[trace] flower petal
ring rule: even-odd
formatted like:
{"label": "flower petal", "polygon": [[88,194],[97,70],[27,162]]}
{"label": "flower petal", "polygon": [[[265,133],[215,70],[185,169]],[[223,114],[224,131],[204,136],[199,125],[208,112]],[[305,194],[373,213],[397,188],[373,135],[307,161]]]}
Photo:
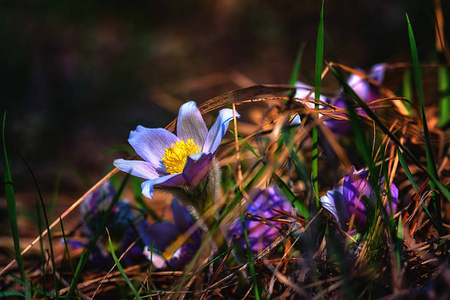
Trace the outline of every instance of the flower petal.
{"label": "flower petal", "polygon": [[113,164],[120,170],[131,174],[131,175],[146,179],[153,179],[157,178],[162,175],[154,168],[152,164],[144,161],[132,160],[116,159]]}
{"label": "flower petal", "polygon": [[164,257],[155,252],[152,253],[152,252],[147,249],[144,249],[143,254],[149,259],[147,260],[151,260],[154,267],[158,269],[161,269],[166,267],[166,261]]}
{"label": "flower petal", "polygon": [[192,155],[188,156],[182,175],[186,182],[194,186],[198,185],[208,174],[211,169],[211,165],[213,154],[211,153],[199,153]]}
{"label": "flower petal", "polygon": [[[303,104],[313,109],[315,105],[311,102],[309,101],[314,101],[315,97],[314,88],[311,86],[307,84],[300,81],[297,81],[295,85],[296,89],[296,93],[294,97],[295,98],[303,99],[308,100],[303,102]],[[320,95],[319,98],[321,101],[329,103],[329,101],[326,96]],[[320,106],[321,109],[324,106]]]}
{"label": "flower petal", "polygon": [[388,64],[384,63],[373,65],[370,71],[369,77],[372,79],[376,80],[377,82],[381,84],[384,78],[384,75]]}
{"label": "flower petal", "polygon": [[363,196],[361,195],[365,195],[372,201],[374,201],[373,197],[371,197],[371,193],[372,189],[368,181],[368,177],[369,173],[367,170],[356,171],[353,165],[349,174],[345,176],[343,186],[344,188],[343,193],[344,199],[347,203],[352,201],[353,205],[359,200],[360,204],[361,202],[359,199]]}
{"label": "flower petal", "polygon": [[140,223],[138,229],[139,233],[142,237],[143,242],[147,247],[151,247],[153,243],[154,248],[162,252],[164,252],[169,245],[179,237],[180,233],[176,225],[168,222],[156,223],[151,225],[145,220]]}
{"label": "flower petal", "polygon": [[328,191],[327,194],[321,197],[320,200],[324,208],[330,212],[335,218],[338,224],[345,223],[348,219],[346,211],[344,207],[343,188],[342,186],[338,187],[338,188]]}
{"label": "flower petal", "polygon": [[168,175],[146,181],[141,184],[142,192],[143,195],[151,199],[152,199],[154,193],[153,189],[154,185],[161,185],[165,186],[172,187],[178,186],[186,182],[184,179],[182,174],[171,174],[173,175]]}
{"label": "flower petal", "polygon": [[196,102],[191,101],[184,104],[180,107],[179,114],[177,122],[177,134],[180,139],[186,142],[188,139],[192,139],[196,145],[202,146],[203,145],[208,132],[206,125],[200,112],[196,105]]}
{"label": "flower petal", "polygon": [[[379,91],[378,87],[356,74],[351,74],[347,82],[349,86],[353,89],[360,99],[367,102],[377,99],[379,96]],[[382,63],[380,64],[374,65],[371,69],[370,73],[367,77],[374,80],[380,84],[384,80],[384,75],[387,65],[388,64]]]}
{"label": "flower petal", "polygon": [[[395,212],[397,207],[398,197],[398,189],[395,184],[392,184],[390,187],[391,197],[392,203],[392,207],[394,214]],[[382,195],[388,194],[387,193],[386,185],[384,177],[382,177],[379,184]],[[389,215],[393,215],[392,214],[390,207],[390,202],[389,197],[385,196],[387,197],[386,205],[386,209]]]}
{"label": "flower petal", "polygon": [[107,181],[94,191],[82,202],[81,206],[83,221],[87,221],[93,219],[99,218],[99,214],[105,212],[109,207],[116,193],[114,188],[110,181]]}
{"label": "flower petal", "polygon": [[[249,245],[252,251],[257,251],[265,248],[272,243],[279,234],[281,226],[279,222],[275,221],[269,221],[269,219],[280,215],[280,213],[274,210],[279,210],[287,212],[292,212],[292,206],[289,201],[285,196],[286,195],[275,187],[271,186],[263,190],[258,188],[255,188],[250,191],[248,195],[251,204],[247,207],[250,214],[268,220],[263,222],[259,220],[245,220],[245,225],[248,235]],[[230,235],[234,234],[241,237],[238,242],[243,248],[247,247],[245,240],[242,236],[244,232],[244,229],[240,217],[233,222],[229,228],[229,233]]]}
{"label": "flower petal", "polygon": [[173,199],[171,207],[173,217],[175,224],[180,232],[184,232],[188,230],[190,225],[190,221],[192,220],[191,216],[188,211],[184,206],[180,205],[177,199]]}
{"label": "flower petal", "polygon": [[85,248],[87,247],[86,243],[82,242],[83,241],[69,239],[63,240],[65,239],[61,238],[60,242],[63,246],[66,242],[71,248],[76,249]]}
{"label": "flower petal", "polygon": [[[206,137],[206,139],[202,149],[203,152],[209,152],[214,153],[218,147],[226,132],[228,128],[229,123],[233,118],[233,110],[229,109],[222,109],[219,113],[218,117],[216,121],[210,129]],[[236,111],[236,117],[240,117],[240,116]]]}
{"label": "flower petal", "polygon": [[[384,78],[384,74],[386,70],[387,64],[383,63],[372,66],[369,78],[376,80],[379,84],[381,84]],[[378,98],[380,98],[380,92],[379,87],[373,84],[369,84],[369,89],[366,101],[372,101]]]}
{"label": "flower petal", "polygon": [[392,199],[392,212],[391,212],[389,200],[388,199],[387,206],[387,210],[390,215],[391,215],[396,212],[398,200],[398,189],[395,184],[392,184],[390,188]]}
{"label": "flower petal", "polygon": [[136,153],[140,156],[146,161],[151,164],[152,167],[162,173],[167,174],[165,171],[166,169],[162,163],[161,159],[165,153],[165,149],[171,147],[171,145],[180,140],[179,138],[172,133],[162,128],[146,128],[142,126],[138,126],[136,130],[131,132],[128,140],[131,146],[135,149]]}
{"label": "flower petal", "polygon": [[[364,79],[358,75],[352,73],[349,78],[348,77],[347,83],[353,90],[358,96],[361,100],[366,101],[367,101],[367,99],[369,88],[369,83]],[[359,70],[357,71],[362,71],[360,70]]]}

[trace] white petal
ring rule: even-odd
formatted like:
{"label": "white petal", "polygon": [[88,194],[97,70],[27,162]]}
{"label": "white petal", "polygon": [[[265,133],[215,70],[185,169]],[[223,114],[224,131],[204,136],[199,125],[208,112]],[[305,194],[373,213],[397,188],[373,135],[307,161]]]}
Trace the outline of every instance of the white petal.
{"label": "white petal", "polygon": [[179,114],[177,121],[177,134],[180,139],[184,141],[191,139],[193,140],[195,144],[200,146],[203,145],[208,131],[206,125],[200,112],[193,100],[184,104],[180,107]]}
{"label": "white petal", "polygon": [[[219,113],[219,115],[216,121],[210,129],[208,133],[204,144],[202,150],[204,152],[209,152],[214,153],[218,147],[224,136],[228,128],[229,123],[233,118],[233,110],[229,109],[222,109]],[[236,117],[240,117],[240,116],[236,111]]]}
{"label": "white petal", "polygon": [[154,179],[160,177],[160,175],[151,164],[144,161],[118,159],[117,159],[112,163],[120,170],[124,172],[130,173],[131,175],[146,179]]}
{"label": "white petal", "polygon": [[[304,101],[303,104],[310,108],[314,108],[314,103],[310,102],[310,101],[314,101],[315,97],[314,88],[311,86],[305,83],[298,81],[295,85],[297,88],[296,93],[294,97],[302,99],[309,100],[309,101]],[[329,103],[328,99],[324,96],[320,94],[319,99],[324,102]],[[320,106],[320,108],[324,108],[324,106]]]}
{"label": "white petal", "polygon": [[128,140],[135,150],[137,154],[143,158],[146,161],[151,164],[153,168],[164,172],[165,168],[162,163],[161,159],[165,153],[165,149],[171,147],[171,145],[180,140],[172,133],[162,128],[146,128],[142,126],[138,126],[136,131],[132,131]]}
{"label": "white petal", "polygon": [[159,269],[166,267],[166,261],[164,257],[154,251],[153,253],[147,249],[147,246],[142,253],[148,258],[149,261],[151,259],[152,262],[155,267]]}

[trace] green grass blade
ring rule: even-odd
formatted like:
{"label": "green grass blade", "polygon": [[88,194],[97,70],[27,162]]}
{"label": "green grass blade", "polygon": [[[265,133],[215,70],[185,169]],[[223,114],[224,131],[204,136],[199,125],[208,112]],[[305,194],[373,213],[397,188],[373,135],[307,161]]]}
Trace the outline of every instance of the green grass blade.
{"label": "green grass blade", "polygon": [[25,282],[25,299],[30,300],[34,299],[33,298],[33,287],[30,279],[28,277]]}
{"label": "green grass blade", "polygon": [[[242,141],[243,139],[238,133],[238,140],[242,142],[242,143],[251,153],[255,155],[256,158],[260,158],[260,154],[259,156],[255,150],[254,150],[252,146],[247,143],[246,141]],[[230,133],[234,136],[235,134],[233,130],[229,130]]]}
{"label": "green grass blade", "polygon": [[42,207],[42,211],[44,216],[45,224],[47,232],[47,236],[49,241],[49,245],[51,260],[53,267],[53,273],[54,283],[56,294],[56,299],[59,299],[59,296],[58,281],[56,277],[55,268],[55,263],[53,246],[51,233],[49,220],[48,217],[45,204],[43,198],[39,185],[33,171],[25,159],[20,155],[21,158],[31,175],[34,183],[37,190],[40,201]]}
{"label": "green grass blade", "polygon": [[23,282],[25,282],[26,278],[25,273],[20,246],[20,242],[17,223],[17,215],[15,197],[11,174],[10,171],[7,154],[5,138],[6,110],[3,117],[2,139],[3,144],[4,164],[4,176],[5,194],[7,206],[8,214],[9,216],[15,251],[16,259],[21,276]]}
{"label": "green grass blade", "polygon": [[430,219],[436,228],[438,225],[428,209],[424,202],[423,202],[421,203],[422,207],[427,215]]}
{"label": "green grass blade", "polygon": [[[319,104],[321,85],[321,79],[323,62],[324,44],[324,24],[323,20],[324,0],[322,0],[320,19],[318,28],[317,41],[316,51],[315,66],[315,103],[314,107],[317,111],[319,108]],[[320,204],[319,198],[318,177],[318,129],[315,125],[312,131],[312,180],[314,192],[316,207],[319,208]],[[317,120],[318,118],[318,113],[315,113]]]}
{"label": "green grass blade", "polygon": [[[36,200],[36,205],[37,219],[39,235],[40,253],[41,262],[42,266],[42,274],[41,278],[42,278],[43,289],[46,294],[46,289],[47,285],[46,278],[45,257],[43,241],[42,236],[42,227],[41,212],[40,207],[38,202]],[[45,299],[47,299],[46,295],[45,297],[44,295]]]}
{"label": "green grass blade", "polygon": [[439,124],[442,127],[450,125],[450,70],[447,66],[443,66],[438,68],[439,93],[440,97],[440,103],[439,107],[440,111]]}
{"label": "green grass blade", "polygon": [[[153,261],[154,243],[155,239],[154,241],[153,239],[150,251],[150,261]],[[153,264],[150,264],[149,269],[149,277],[148,282],[152,283],[151,282],[152,278]],[[151,284],[147,285],[149,286],[148,294],[151,294],[152,290],[152,286]]]}
{"label": "green grass blade", "polygon": [[[350,124],[354,133],[355,137],[356,144],[362,156],[366,166],[368,166],[369,170],[371,174],[376,174],[373,171],[373,160],[371,152],[367,144],[363,128],[360,123],[351,99],[355,99],[360,105],[359,101],[365,103],[361,100],[337,71],[337,70],[327,63],[328,66],[333,75],[336,77],[343,88],[344,92],[344,97],[343,97],[348,113]],[[375,187],[379,184],[374,184]]]}
{"label": "green grass blade", "polygon": [[397,153],[399,160],[400,163],[405,172],[405,173],[413,188],[416,193],[417,193],[419,189],[414,179],[403,155],[399,148],[397,148]]}
{"label": "green grass blade", "polygon": [[288,198],[291,202],[297,209],[302,216],[307,219],[309,219],[310,215],[308,210],[306,206],[295,196],[289,187],[278,175],[274,173],[272,176],[276,184]]}
{"label": "green grass blade", "polygon": [[15,291],[0,291],[0,298],[15,297],[20,297],[25,298],[25,295],[19,292]]}
{"label": "green grass blade", "polygon": [[125,280],[136,298],[137,299],[141,299],[140,295],[139,294],[133,285],[130,281],[125,272],[120,262],[115,253],[109,233],[108,229],[107,231],[108,237],[108,241],[111,253],[114,260],[119,271]]}
{"label": "green grass blade", "polygon": [[[61,216],[59,219],[60,222],[59,222],[61,226],[61,230],[63,238],[65,251],[67,254],[67,256],[69,263],[72,275],[73,274],[75,274],[75,272],[70,254],[64,228],[63,222]],[[78,287],[76,287],[76,291],[78,292]]]}
{"label": "green grass blade", "polygon": [[289,82],[290,87],[291,86],[295,86],[296,82],[298,81],[300,72],[301,64],[302,59],[304,50],[305,49],[306,43],[303,42],[300,47],[297,54],[294,64]]}
{"label": "green grass blade", "polygon": [[[413,31],[408,15],[406,15],[408,26],[408,31],[410,43],[411,51],[412,58],[414,67],[414,77],[421,104],[421,113],[424,133],[425,137],[427,166],[429,171],[434,177],[438,178],[437,173],[436,165],[433,153],[427,121],[425,110],[424,98],[423,93],[421,72],[418,55],[417,48]],[[437,219],[438,227],[438,231],[443,232],[441,212],[440,197],[434,192],[432,192],[432,196],[433,206],[435,210]],[[437,188],[433,181],[430,181],[430,187],[433,191]]]}
{"label": "green grass blade", "polygon": [[412,101],[413,97],[412,91],[411,80],[411,73],[409,69],[404,70],[403,81],[403,97],[407,99],[408,101],[402,101],[405,106],[407,110],[409,116],[412,116],[412,109],[411,104],[409,101]]}
{"label": "green grass blade", "polygon": [[403,229],[402,218],[398,218],[398,223],[396,241],[394,245],[395,249],[396,265],[398,274],[400,274],[402,267],[402,262],[403,246],[404,234]]}
{"label": "green grass blade", "polygon": [[311,186],[311,175],[304,164],[299,157],[298,152],[298,146],[293,142],[294,140],[293,136],[296,132],[296,128],[292,128],[285,126],[283,128],[283,132],[280,138],[283,142],[288,150],[296,172],[299,177],[299,180],[302,180],[309,189]]}
{"label": "green grass blade", "polygon": [[[18,277],[12,274],[8,274],[12,279],[20,284],[22,284],[26,289],[25,293],[26,292],[30,292],[29,293],[33,292],[33,291],[51,298],[55,298],[56,296],[56,294],[45,292],[41,289],[37,288],[38,287],[33,286],[29,280],[23,281]],[[25,298],[28,296],[24,295]],[[64,297],[59,297],[62,298],[66,298]],[[1,297],[1,293],[0,295]]]}
{"label": "green grass blade", "polygon": [[240,215],[241,223],[243,227],[243,229],[246,245],[246,250],[248,259],[248,263],[250,272],[252,279],[252,281],[254,288],[255,299],[259,300],[260,299],[259,292],[258,283],[252,257],[252,252],[249,241],[247,229],[245,225],[245,221],[243,213],[241,208]]}

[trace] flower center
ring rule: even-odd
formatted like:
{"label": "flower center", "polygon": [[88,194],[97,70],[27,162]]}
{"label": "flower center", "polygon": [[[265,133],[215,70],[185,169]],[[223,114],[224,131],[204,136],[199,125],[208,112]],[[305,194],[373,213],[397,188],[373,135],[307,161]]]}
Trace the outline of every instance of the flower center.
{"label": "flower center", "polygon": [[165,153],[162,159],[163,163],[166,168],[168,173],[173,174],[177,174],[182,173],[187,160],[187,157],[191,155],[196,154],[201,152],[201,148],[194,143],[192,139],[188,139],[187,142],[181,140],[171,145],[171,147],[165,149]]}

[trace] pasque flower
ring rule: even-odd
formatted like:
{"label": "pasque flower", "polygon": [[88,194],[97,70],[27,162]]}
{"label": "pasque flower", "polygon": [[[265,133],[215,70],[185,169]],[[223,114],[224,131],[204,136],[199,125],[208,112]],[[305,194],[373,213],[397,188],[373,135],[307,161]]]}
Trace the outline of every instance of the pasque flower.
{"label": "pasque flower", "polygon": [[[290,219],[289,217],[284,216],[276,210],[292,213],[293,209],[291,203],[286,198],[283,193],[274,187],[269,187],[263,190],[256,188],[250,191],[249,195],[252,204],[248,205],[248,212],[251,216],[245,218],[245,225],[248,235],[249,244],[252,251],[257,251],[265,248],[271,244],[279,235],[282,224],[276,220],[277,218]],[[244,236],[244,230],[241,219],[239,218],[230,225],[229,232],[230,235],[234,234],[241,238],[236,241],[243,247],[246,248],[246,242]]]}
{"label": "pasque flower", "polygon": [[[383,82],[386,64],[382,63],[373,66],[366,78],[360,76],[356,74],[352,73],[346,82],[353,90],[359,98],[365,102],[369,102],[375,100],[380,97],[380,92],[378,86],[368,81],[368,79],[374,80],[379,84]],[[307,100],[304,105],[314,109],[314,103],[310,101],[314,101],[314,93],[311,93],[312,87],[302,82],[298,82],[296,85],[297,89],[295,97]],[[335,134],[347,134],[350,130],[350,125],[347,121],[334,119],[329,119],[324,122]],[[345,102],[343,96],[343,89],[340,89],[333,98],[328,98],[320,94],[320,101],[336,106],[338,108],[346,108]],[[364,110],[358,112],[365,114]],[[362,72],[359,68],[358,71]],[[322,105],[320,108],[324,108]]]}
{"label": "pasque flower", "polygon": [[[116,194],[115,188],[113,186],[109,181],[107,181],[90,194],[81,204],[81,211],[85,228],[89,236],[94,236],[106,212],[111,205]],[[113,206],[108,224],[108,225],[113,226],[122,231],[129,227],[128,219],[133,219],[133,217],[130,205],[127,201],[120,200]],[[117,230],[113,231],[117,233]]]}
{"label": "pasque flower", "polygon": [[[379,86],[375,85],[364,78],[352,73],[348,79],[347,83],[353,90],[360,99],[365,102],[369,102],[375,100],[381,96],[380,93]],[[351,129],[350,123],[344,120],[330,119],[325,121],[325,124],[336,134],[348,134]],[[386,64],[377,64],[372,67],[370,72],[367,78],[374,80],[379,84],[381,84],[384,78]],[[339,108],[346,108],[344,97],[341,89],[335,98],[331,99],[328,103],[333,105]],[[367,114],[362,110],[358,110],[358,113],[365,115]]]}
{"label": "pasque flower", "polygon": [[221,110],[216,121],[209,131],[195,102],[187,102],[181,106],[177,122],[177,136],[164,128],[146,128],[139,125],[136,130],[131,132],[128,141],[143,161],[118,159],[114,160],[114,165],[119,169],[132,175],[146,179],[142,184],[142,192],[144,196],[152,198],[155,184],[167,187],[175,187],[185,185],[196,186],[207,176],[211,168],[213,156],[227,130],[229,123],[233,117],[233,112],[230,108]]}
{"label": "pasque flower", "polygon": [[[77,240],[70,239],[68,243],[74,248],[86,247],[89,242],[94,238],[97,231],[101,229],[101,233],[89,258],[90,262],[89,266],[105,269],[109,268],[114,262],[110,252],[107,235],[105,229],[99,227],[107,211],[113,203],[116,192],[111,183],[107,181],[87,197],[81,204],[81,214],[84,232],[88,239],[87,243]],[[134,240],[136,236],[129,223],[135,219],[130,203],[120,198],[117,203],[113,206],[110,214],[105,226],[109,230],[111,240],[115,250],[122,254]],[[135,244],[130,250],[123,260],[124,265],[129,265],[142,259],[142,248]]]}
{"label": "pasque flower", "polygon": [[[328,191],[326,195],[320,198],[323,207],[329,211],[340,225],[342,229],[347,230],[352,216],[354,215],[353,223],[359,228],[365,224],[367,220],[368,210],[370,206],[374,206],[376,201],[376,194],[369,182],[369,172],[366,170],[356,171],[353,165],[349,174],[344,177],[343,185],[332,190]],[[398,190],[394,183],[390,186],[391,202],[386,201],[386,210],[389,215],[396,210],[398,198]],[[386,193],[384,178],[382,178],[379,183],[380,190],[383,196]]]}
{"label": "pasque flower", "polygon": [[[176,199],[174,199],[171,206],[174,222],[175,223],[165,222],[156,223],[151,225],[145,220],[140,223],[139,227],[139,231],[146,246],[144,253],[151,260],[155,267],[160,268],[164,268],[168,266],[175,268],[181,267],[191,261],[201,244],[201,235],[199,230],[194,231],[190,237],[183,236],[194,223],[193,219],[185,207],[180,205]],[[149,248],[153,246],[156,251]]]}

